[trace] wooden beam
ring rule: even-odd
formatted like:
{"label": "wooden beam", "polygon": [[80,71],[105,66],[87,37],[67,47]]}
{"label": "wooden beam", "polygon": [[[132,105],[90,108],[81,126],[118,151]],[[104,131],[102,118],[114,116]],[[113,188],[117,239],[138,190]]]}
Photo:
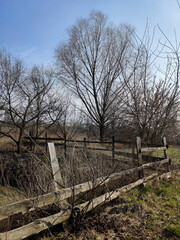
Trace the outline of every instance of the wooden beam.
{"label": "wooden beam", "polygon": [[[141,166],[142,164],[142,158],[141,143],[141,139],[142,138],[138,137],[136,139],[137,144],[137,148],[138,160],[138,166]],[[144,176],[144,174],[143,169],[139,171],[139,178],[145,177]]]}
{"label": "wooden beam", "polygon": [[163,150],[163,151],[168,149],[165,147],[148,147],[146,148],[141,148],[141,152],[150,152]]}
{"label": "wooden beam", "polygon": [[[55,190],[56,192],[62,189],[64,184],[63,181],[58,160],[58,157],[57,159],[54,143],[48,143],[48,145],[50,156],[52,169],[53,173],[54,181]],[[65,201],[58,201],[58,205],[60,209],[63,208],[61,209],[65,209],[67,208],[69,204],[68,204],[67,200],[63,200]]]}
{"label": "wooden beam", "polygon": [[113,135],[112,138],[112,156],[113,166],[114,166],[115,152],[115,139]]}
{"label": "wooden beam", "polygon": [[[168,158],[168,153],[167,152],[168,146],[167,142],[166,137],[163,137],[163,144],[165,148],[164,151],[164,158]],[[171,159],[169,159],[169,163],[167,169],[169,171],[170,171],[171,161]]]}
{"label": "wooden beam", "polygon": [[59,165],[58,160],[56,154],[54,143],[48,143],[48,146],[50,155],[51,163],[53,174],[54,179],[55,191],[59,191],[63,186],[63,182],[61,174]]}

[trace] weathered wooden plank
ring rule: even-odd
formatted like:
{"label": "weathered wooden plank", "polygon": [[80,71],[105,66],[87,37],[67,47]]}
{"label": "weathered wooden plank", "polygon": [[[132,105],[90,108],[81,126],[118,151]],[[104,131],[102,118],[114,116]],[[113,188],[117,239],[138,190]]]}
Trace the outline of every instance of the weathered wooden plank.
{"label": "weathered wooden plank", "polygon": [[53,173],[54,180],[55,190],[55,191],[59,191],[62,187],[63,186],[63,182],[61,174],[59,165],[58,160],[56,154],[54,143],[48,143],[49,153],[50,153],[51,165]]}
{"label": "weathered wooden plank", "polygon": [[[112,151],[112,149],[102,148],[96,148],[90,147],[86,147],[86,150],[90,150],[103,151]],[[71,148],[84,149],[84,146],[80,146],[70,145],[66,145],[67,148]]]}
{"label": "weathered wooden plank", "polygon": [[44,218],[38,219],[31,223],[21,227],[7,232],[1,233],[0,234],[0,239],[3,240],[19,240],[24,239],[32,235],[37,234],[42,231],[58,224],[66,221],[70,217],[71,211],[69,208],[67,211],[62,211],[56,214]]}
{"label": "weathered wooden plank", "polygon": [[[71,210],[67,209],[66,211],[62,211],[56,214],[43,218],[37,220],[31,223],[21,227],[4,233],[0,233],[0,238],[3,240],[19,240],[24,239],[30,236],[38,233],[44,230],[56,225],[65,221],[69,218],[71,214]],[[88,201],[82,204],[76,206],[77,208],[82,209],[86,209],[86,213],[99,205],[110,201],[118,197],[120,195],[119,194],[127,192],[140,185],[156,177],[158,175],[156,174],[152,174],[152,175],[139,180],[135,182],[130,184],[111,192],[107,193],[104,194],[99,197],[96,198],[91,201]],[[169,174],[171,173],[166,173],[167,176],[171,175]],[[163,177],[165,177],[165,174],[163,174]]]}
{"label": "weathered wooden plank", "polygon": [[150,152],[163,150],[163,151],[168,149],[165,147],[148,147],[146,148],[141,148],[141,152]]}
{"label": "weathered wooden plank", "polygon": [[[138,166],[141,166],[142,164],[142,155],[141,142],[141,138],[139,137],[138,136],[136,140],[137,142],[137,148],[138,162]],[[144,176],[144,174],[143,169],[139,171],[139,178],[145,177]]]}
{"label": "weathered wooden plank", "polygon": [[[63,138],[55,138],[51,137],[53,138],[47,138],[47,141],[62,141],[65,139]],[[31,137],[32,140],[37,140],[42,141],[40,140],[45,141],[46,139],[46,137]],[[30,140],[30,137],[26,136],[23,138],[26,139]]]}
{"label": "weathered wooden plank", "polygon": [[[115,143],[125,144],[126,145],[130,145],[134,143],[134,142],[119,140],[115,140]],[[64,141],[64,138],[57,138],[53,137],[51,138],[47,138],[48,141]],[[67,139],[68,142],[81,143],[83,143],[83,140],[69,139]],[[46,138],[44,137],[31,137],[33,140],[42,141],[46,140]],[[85,142],[90,143],[94,143],[101,144],[101,142],[100,141],[96,141],[90,140]],[[112,142],[110,141],[107,141],[103,142],[103,144],[112,144]],[[24,138],[29,140],[30,138],[27,136],[24,137]]]}
{"label": "weathered wooden plank", "polygon": [[167,144],[166,137],[163,137],[163,141],[164,149],[164,157],[167,158]]}
{"label": "weathered wooden plank", "polygon": [[[38,144],[40,146],[45,146],[45,141],[43,142],[37,142],[36,140],[36,144]],[[55,146],[64,146],[64,143],[59,143],[55,142],[55,144],[54,142]],[[26,144],[24,145],[30,144],[30,142],[25,140],[24,139],[23,144]]]}
{"label": "weathered wooden plank", "polygon": [[48,151],[48,142],[47,137],[48,139],[48,135],[49,134],[45,133],[45,142],[46,154]]}
{"label": "weathered wooden plank", "polygon": [[[168,147],[166,139],[166,137],[163,137],[163,144],[165,148],[164,151],[164,158],[168,158],[168,154],[167,151]],[[169,171],[170,171],[171,161],[171,159],[169,159],[169,163],[167,169]]]}
{"label": "weathered wooden plank", "polygon": [[113,135],[112,138],[112,157],[113,163],[114,165],[115,153],[115,139]]}
{"label": "weathered wooden plank", "polygon": [[[57,138],[53,137],[51,138],[47,138],[47,142],[48,141],[64,141],[64,138]],[[67,142],[81,143],[85,142],[83,140],[67,139]],[[45,141],[46,139],[45,137],[31,137],[31,139],[39,141]],[[96,143],[101,144],[101,142],[99,141],[87,141],[87,143]],[[24,139],[30,140],[30,137],[26,136],[25,135]],[[106,142],[103,143],[105,144],[110,144],[113,142],[108,141]]]}

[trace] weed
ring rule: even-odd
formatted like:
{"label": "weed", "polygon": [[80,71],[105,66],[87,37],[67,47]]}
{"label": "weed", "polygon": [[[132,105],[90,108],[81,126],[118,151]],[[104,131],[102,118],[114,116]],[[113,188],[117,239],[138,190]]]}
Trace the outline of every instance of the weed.
{"label": "weed", "polygon": [[166,236],[173,237],[173,236],[180,237],[180,225],[169,225],[164,229],[164,233]]}
{"label": "weed", "polygon": [[168,189],[164,188],[157,188],[159,189],[155,189],[155,194],[158,196],[164,196],[168,194]]}

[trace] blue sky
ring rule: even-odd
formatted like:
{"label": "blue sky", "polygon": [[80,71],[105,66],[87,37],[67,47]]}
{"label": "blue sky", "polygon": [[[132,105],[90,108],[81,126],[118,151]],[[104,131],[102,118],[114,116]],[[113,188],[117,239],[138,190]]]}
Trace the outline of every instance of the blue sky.
{"label": "blue sky", "polygon": [[[136,28],[138,34],[141,36],[148,20],[149,25],[152,29],[158,23],[162,29],[172,42],[174,38],[174,30],[176,30],[178,40],[180,40],[180,8],[178,7],[177,0],[0,0],[0,47],[5,48],[15,56],[22,58],[25,62],[27,66],[31,67],[35,64],[39,65],[43,64],[45,65],[52,62],[55,48],[57,47],[58,43],[63,41],[67,38],[66,29],[76,22],[77,18],[88,16],[91,10],[100,10],[108,15],[110,21],[116,24],[123,23],[128,23],[132,25]],[[161,37],[160,36],[157,31],[157,38]]]}

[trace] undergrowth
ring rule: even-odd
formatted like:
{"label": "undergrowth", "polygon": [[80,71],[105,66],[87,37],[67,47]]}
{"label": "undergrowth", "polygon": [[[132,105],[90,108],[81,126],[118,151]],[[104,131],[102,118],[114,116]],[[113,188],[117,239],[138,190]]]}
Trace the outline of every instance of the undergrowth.
{"label": "undergrowth", "polygon": [[143,185],[119,197],[119,198],[103,207],[96,209],[92,212],[87,214],[79,227],[74,233],[64,232],[59,233],[55,232],[49,237],[39,238],[42,240],[66,240],[64,239],[71,240],[71,239],[78,240],[92,240],[90,239],[103,240],[119,239],[126,240],[147,240],[153,239],[160,240],[170,239],[173,240],[180,239],[180,211],[179,213],[180,205],[180,174],[176,173],[173,178],[168,180],[159,182],[155,181],[150,184],[143,186]]}

